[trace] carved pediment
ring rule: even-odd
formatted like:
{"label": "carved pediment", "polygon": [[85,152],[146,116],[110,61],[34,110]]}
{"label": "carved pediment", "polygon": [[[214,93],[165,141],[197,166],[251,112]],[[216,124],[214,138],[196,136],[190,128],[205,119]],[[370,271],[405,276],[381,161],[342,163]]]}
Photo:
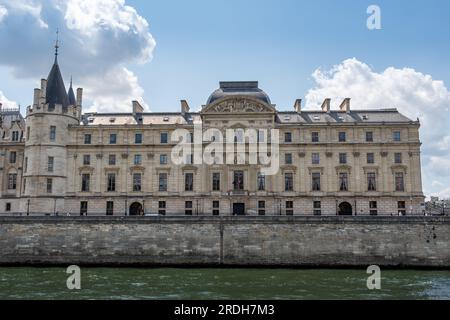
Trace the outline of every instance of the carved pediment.
{"label": "carved pediment", "polygon": [[275,113],[276,111],[273,107],[263,103],[261,101],[247,97],[231,97],[229,98],[221,99],[205,107],[202,111],[203,114],[208,113],[208,114],[231,113],[239,114],[246,113]]}

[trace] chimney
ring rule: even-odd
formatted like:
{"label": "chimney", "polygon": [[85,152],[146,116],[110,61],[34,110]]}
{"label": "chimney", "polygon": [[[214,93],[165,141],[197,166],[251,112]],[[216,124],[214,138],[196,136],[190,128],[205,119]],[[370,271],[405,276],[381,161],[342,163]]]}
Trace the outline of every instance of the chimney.
{"label": "chimney", "polygon": [[37,106],[39,105],[39,101],[41,94],[41,90],[36,88],[34,90],[33,107]]}
{"label": "chimney", "polygon": [[76,106],[81,108],[82,106],[82,100],[83,90],[82,88],[78,88],[77,91],[76,102]]}
{"label": "chimney", "polygon": [[186,100],[181,100],[181,111],[182,115],[186,115],[184,114],[189,113],[190,109],[190,108]]}
{"label": "chimney", "polygon": [[301,107],[302,99],[298,99],[295,101],[294,108],[297,113],[301,113]]}
{"label": "chimney", "polygon": [[133,116],[136,116],[134,115],[142,113],[144,112],[144,108],[142,107],[138,101],[132,101],[133,112]]}
{"label": "chimney", "polygon": [[41,79],[41,96],[45,101],[46,97],[47,83],[47,80],[45,79]]}
{"label": "chimney", "polygon": [[348,98],[345,98],[340,106],[340,110],[345,112],[348,113],[350,112],[350,100],[352,99]]}
{"label": "chimney", "polygon": [[330,107],[331,99],[327,98],[328,99],[325,99],[321,107],[322,111],[329,113],[330,113]]}

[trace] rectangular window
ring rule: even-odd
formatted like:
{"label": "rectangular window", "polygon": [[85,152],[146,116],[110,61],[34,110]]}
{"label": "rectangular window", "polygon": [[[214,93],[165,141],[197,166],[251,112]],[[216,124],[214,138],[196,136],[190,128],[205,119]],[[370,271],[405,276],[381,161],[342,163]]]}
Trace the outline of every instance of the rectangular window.
{"label": "rectangular window", "polygon": [[394,160],[395,164],[401,164],[402,162],[402,153],[395,153],[394,156]]}
{"label": "rectangular window", "polygon": [[142,188],[142,177],[141,173],[134,173],[133,176],[133,191],[136,192],[140,192]]}
{"label": "rectangular window", "polygon": [[26,140],[29,141],[30,139],[30,127],[27,127],[26,132]]}
{"label": "rectangular window", "polygon": [[321,201],[314,201],[313,204],[313,214],[316,216],[320,216],[321,214]]}
{"label": "rectangular window", "polygon": [[293,201],[286,201],[285,206],[286,204],[286,215],[288,216],[292,216],[294,212],[293,207]]}
{"label": "rectangular window", "polygon": [[162,165],[166,165],[167,163],[167,159],[168,159],[166,154],[161,154],[160,157],[160,164]]}
{"label": "rectangular window", "polygon": [[398,201],[398,214],[403,216],[406,215],[406,202],[404,201]]}
{"label": "rectangular window", "polygon": [[321,174],[319,173],[312,173],[312,190],[315,191],[320,191],[321,189],[320,178]]}
{"label": "rectangular window", "polygon": [[285,191],[293,191],[293,173],[285,173]]}
{"label": "rectangular window", "polygon": [[234,178],[233,182],[234,190],[238,191],[240,190],[244,190],[244,172],[242,171],[234,171]]}
{"label": "rectangular window", "polygon": [[141,165],[142,163],[142,156],[139,154],[138,154],[134,156],[134,165]]}
{"label": "rectangular window", "polygon": [[16,142],[19,141],[19,132],[17,131],[13,131],[12,134],[12,141]]}
{"label": "rectangular window", "polygon": [[88,213],[88,202],[86,201],[81,201],[80,204],[80,215],[82,216],[86,216]]}
{"label": "rectangular window", "polygon": [[108,164],[111,165],[116,165],[116,156],[115,154],[111,154],[109,155]]}
{"label": "rectangular window", "polygon": [[258,191],[264,191],[265,189],[265,182],[266,178],[265,175],[260,172],[258,172],[258,182],[257,180],[258,187]]}
{"label": "rectangular window", "polygon": [[167,173],[160,173],[159,176],[159,191],[167,191]]}
{"label": "rectangular window", "polygon": [[46,190],[48,194],[51,194],[52,193],[53,179],[49,178],[48,177],[46,184]]}
{"label": "rectangular window", "polygon": [[192,216],[193,212],[192,210],[193,206],[193,202],[191,201],[185,201],[185,215]]}
{"label": "rectangular window", "polygon": [[401,132],[399,131],[394,131],[393,134],[393,141],[398,142],[402,141],[401,140]]}
{"label": "rectangular window", "polygon": [[345,153],[339,153],[339,163],[342,164],[347,164],[347,154]]}
{"label": "rectangular window", "polygon": [[168,142],[168,133],[161,133],[160,136],[160,143],[163,144],[167,144]]}
{"label": "rectangular window", "polygon": [[346,142],[346,132],[339,132],[338,134],[339,142]]}
{"label": "rectangular window", "polygon": [[395,174],[395,191],[399,192],[403,192],[405,191],[404,184],[404,175],[402,172],[398,172],[396,173]]}
{"label": "rectangular window", "polygon": [[12,210],[11,207],[11,203],[6,203],[5,211],[10,212]]}
{"label": "rectangular window", "polygon": [[292,133],[290,132],[285,132],[284,136],[285,138],[285,143],[291,143],[292,141]]}
{"label": "rectangular window", "polygon": [[24,172],[26,173],[28,170],[28,157],[26,157],[24,161]]}
{"label": "rectangular window", "polygon": [[186,173],[185,176],[185,191],[193,191],[194,181],[193,173]]}
{"label": "rectangular window", "polygon": [[11,151],[10,154],[9,161],[11,164],[15,164],[17,159],[17,153],[15,151]]}
{"label": "rectangular window", "polygon": [[50,126],[50,141],[55,141],[56,139],[56,126]]}
{"label": "rectangular window", "polygon": [[285,156],[285,164],[287,165],[291,165],[293,161],[292,160],[292,154],[290,153],[286,153]]}
{"label": "rectangular window", "polygon": [[369,212],[371,216],[375,216],[378,215],[377,205],[377,201],[370,201],[369,204]]}
{"label": "rectangular window", "polygon": [[84,144],[91,144],[92,140],[92,135],[90,134],[85,134],[84,137]]}
{"label": "rectangular window", "polygon": [[318,153],[312,153],[312,164],[320,164],[320,154]]}
{"label": "rectangular window", "polygon": [[142,144],[143,139],[142,138],[142,133],[136,133],[135,136],[135,144]]}
{"label": "rectangular window", "polygon": [[311,139],[313,143],[318,143],[319,141],[319,132],[312,132],[311,135]]}
{"label": "rectangular window", "polygon": [[366,142],[371,142],[375,141],[373,139],[373,132],[366,132]]}
{"label": "rectangular window", "polygon": [[90,190],[90,174],[82,174],[82,182],[81,191],[84,192],[89,192]]}
{"label": "rectangular window", "polygon": [[215,216],[219,216],[220,214],[220,202],[218,201],[213,201],[213,215]]}
{"label": "rectangular window", "polygon": [[376,173],[372,172],[371,173],[367,173],[367,179],[368,187],[368,191],[376,191],[377,188],[376,183]]}
{"label": "rectangular window", "polygon": [[346,173],[340,173],[339,176],[339,190],[342,191],[348,191],[348,174]]}
{"label": "rectangular window", "polygon": [[258,215],[263,216],[266,214],[266,209],[265,211],[266,205],[265,201],[258,201]]}
{"label": "rectangular window", "polygon": [[375,162],[374,157],[374,153],[367,153],[367,164],[374,164]]}
{"label": "rectangular window", "polygon": [[16,190],[17,186],[17,174],[15,173],[11,173],[13,174],[8,174],[8,189],[11,190]]}
{"label": "rectangular window", "polygon": [[114,214],[114,202],[112,201],[107,201],[106,206],[106,215],[111,216]]}
{"label": "rectangular window", "polygon": [[159,207],[158,214],[161,215],[165,215],[166,213],[166,201],[159,201],[158,206]]}
{"label": "rectangular window", "polygon": [[107,192],[115,192],[116,190],[116,174],[114,173],[108,173],[107,178]]}
{"label": "rectangular window", "polygon": [[220,173],[213,173],[212,176],[212,187],[213,191],[220,191]]}
{"label": "rectangular window", "polygon": [[90,155],[84,155],[83,158],[83,165],[90,165],[91,163],[90,158],[91,160]]}
{"label": "rectangular window", "polygon": [[112,144],[116,144],[117,142],[117,134],[110,134],[110,136],[109,143]]}
{"label": "rectangular window", "polygon": [[53,172],[54,170],[54,157],[48,157],[48,172]]}

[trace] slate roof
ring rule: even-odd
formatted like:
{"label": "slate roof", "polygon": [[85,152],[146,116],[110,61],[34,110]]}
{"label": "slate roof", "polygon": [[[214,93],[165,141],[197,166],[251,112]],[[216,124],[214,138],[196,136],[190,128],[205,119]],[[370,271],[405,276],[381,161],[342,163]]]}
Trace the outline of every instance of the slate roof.
{"label": "slate roof", "polygon": [[48,76],[47,80],[46,99],[46,104],[47,102],[52,109],[57,104],[63,105],[63,108],[67,108],[69,105],[69,100],[67,92],[64,83],[58,63],[57,59],[55,59],[55,62]]}
{"label": "slate roof", "polygon": [[207,101],[207,105],[208,105],[219,99],[230,96],[235,95],[240,95],[249,96],[257,99],[262,101],[267,104],[271,105],[270,99],[268,95],[262,90],[258,88],[258,81],[234,81],[232,82],[220,82],[220,88],[214,91],[210,96]]}

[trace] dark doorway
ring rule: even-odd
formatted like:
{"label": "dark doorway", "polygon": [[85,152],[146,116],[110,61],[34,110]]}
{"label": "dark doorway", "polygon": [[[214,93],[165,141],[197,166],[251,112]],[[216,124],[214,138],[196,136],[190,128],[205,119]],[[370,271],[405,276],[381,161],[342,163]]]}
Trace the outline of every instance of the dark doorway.
{"label": "dark doorway", "polygon": [[339,205],[339,210],[338,215],[347,216],[351,216],[353,215],[351,203],[350,205],[348,202],[344,202]]}
{"label": "dark doorway", "polygon": [[142,205],[141,203],[135,202],[130,207],[129,215],[132,216],[142,215],[143,214]]}
{"label": "dark doorway", "polygon": [[240,216],[245,215],[245,204],[243,203],[234,203],[233,206],[233,215],[238,215]]}

